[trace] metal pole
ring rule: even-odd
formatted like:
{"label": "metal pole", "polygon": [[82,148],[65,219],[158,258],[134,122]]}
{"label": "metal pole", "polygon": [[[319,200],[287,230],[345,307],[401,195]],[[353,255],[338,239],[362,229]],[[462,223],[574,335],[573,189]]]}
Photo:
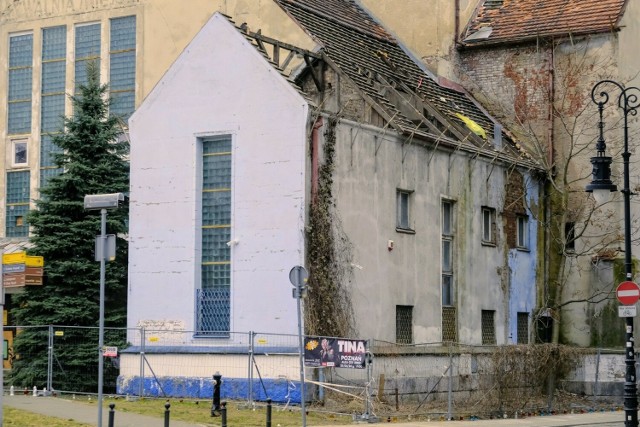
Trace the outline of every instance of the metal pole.
{"label": "metal pole", "polygon": [[[0,337],[2,337],[3,347],[4,349],[4,313],[5,295],[4,284],[0,279],[0,312],[1,316],[0,323]],[[2,424],[3,417],[4,383],[4,350],[3,348],[2,366],[0,366],[0,427]]]}
{"label": "metal pole", "polygon": [[450,343],[449,348],[449,367],[448,390],[448,409],[447,420],[450,421],[452,420],[452,404],[453,382],[453,361],[452,346]]}
{"label": "metal pole", "polygon": [[54,341],[53,337],[54,335],[53,326],[49,324],[48,345],[48,354],[47,377],[47,389],[50,393],[52,390],[52,386],[53,364],[53,349]]}
{"label": "metal pole", "polygon": [[145,332],[145,328],[141,326],[140,331],[141,336],[140,351],[140,373],[139,396],[140,398],[144,397],[144,389],[145,369],[144,365],[145,359],[145,339],[146,341]]}
{"label": "metal pole", "polygon": [[[626,356],[625,363],[626,367],[624,393],[625,427],[638,427],[638,407],[634,344],[634,332],[633,317],[626,317]],[[629,112],[627,99],[625,91],[623,89],[624,103],[624,153],[622,154],[624,165],[624,188],[622,192],[624,197],[625,235],[625,264],[626,280],[631,281],[632,277],[631,229],[630,198],[631,193],[629,181],[629,162],[630,154],[628,150],[628,125],[627,121]]]}
{"label": "metal pole", "polygon": [[303,286],[302,284],[302,280],[299,275],[298,285],[296,288],[297,296],[296,294],[297,304],[298,327],[299,343],[299,359],[300,371],[301,393],[301,404],[302,422],[302,426],[306,427],[305,391],[304,359],[304,343],[302,325],[302,321],[301,302]]}
{"label": "metal pole", "polygon": [[248,405],[253,407],[253,379],[254,345],[254,332],[250,330],[249,335],[249,351],[248,374],[249,381],[248,385]]}
{"label": "metal pole", "polygon": [[[603,135],[604,128],[603,111],[604,106],[609,100],[609,93],[603,89],[598,90],[601,85],[612,85],[618,88],[621,92],[617,100],[617,107],[623,109],[624,129],[623,171],[624,185],[623,192],[624,210],[624,249],[625,256],[624,260],[626,280],[631,282],[633,274],[632,269],[630,195],[631,197],[629,162],[631,154],[628,149],[629,145],[628,118],[629,114],[636,115],[636,111],[640,103],[640,98],[636,92],[640,92],[639,88],[635,87],[625,88],[621,84],[611,80],[602,80],[593,87],[591,95],[592,101],[598,105],[600,118],[598,123],[600,134],[597,146],[599,158],[607,161],[601,162],[596,162],[592,159],[594,166],[594,177],[604,181],[601,185],[597,183],[591,187],[597,189],[609,189],[615,192],[615,187],[609,180],[609,170],[610,158],[603,157],[606,146]],[[626,355],[625,362],[626,368],[625,372],[624,395],[625,427],[638,427],[638,404],[633,330],[634,328],[633,317],[625,317],[625,344]],[[602,171],[608,171],[608,174],[598,174]],[[602,167],[599,163],[603,164],[606,168]]]}
{"label": "metal pole", "polygon": [[266,427],[272,427],[272,401],[271,399],[267,399],[266,418]]}
{"label": "metal pole", "polygon": [[100,262],[100,285],[99,308],[99,332],[98,355],[98,427],[102,427],[103,382],[103,377],[104,361],[103,357],[104,337],[104,314],[105,292],[106,251],[106,224],[107,210],[103,208],[100,210],[101,214],[101,232],[100,239],[102,250]]}

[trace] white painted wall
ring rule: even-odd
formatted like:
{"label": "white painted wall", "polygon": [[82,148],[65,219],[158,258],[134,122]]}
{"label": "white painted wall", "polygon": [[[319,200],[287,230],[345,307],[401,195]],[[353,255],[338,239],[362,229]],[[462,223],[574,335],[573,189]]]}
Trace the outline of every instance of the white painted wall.
{"label": "white painted wall", "polygon": [[128,326],[167,321],[173,325],[183,323],[186,330],[194,330],[195,292],[200,280],[200,180],[197,168],[200,156],[198,138],[229,133],[233,139],[232,238],[239,243],[232,245],[231,331],[297,332],[296,304],[291,295],[288,272],[294,265],[303,264],[304,256],[303,230],[305,214],[305,147],[308,107],[303,98],[264,59],[223,16],[215,14],[175,62],[130,120],[131,143],[131,191]]}

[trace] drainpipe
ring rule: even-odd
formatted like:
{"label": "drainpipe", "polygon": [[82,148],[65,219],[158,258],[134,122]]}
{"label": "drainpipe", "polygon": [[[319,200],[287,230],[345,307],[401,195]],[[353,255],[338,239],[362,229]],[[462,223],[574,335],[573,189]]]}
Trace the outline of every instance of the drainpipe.
{"label": "drainpipe", "polygon": [[311,143],[311,196],[312,205],[316,205],[317,199],[319,182],[319,138],[318,133],[323,124],[323,119],[320,115],[316,120],[312,128]]}
{"label": "drainpipe", "polygon": [[549,126],[548,131],[548,158],[549,166],[553,164],[555,155],[554,138],[554,124],[555,120],[554,115],[555,87],[555,76],[554,61],[555,61],[554,52],[555,42],[552,38],[551,43],[551,47],[549,51],[548,68],[548,76],[549,80],[548,85],[549,98],[548,119]]}
{"label": "drainpipe", "polygon": [[460,0],[455,0],[455,13],[454,34],[454,46],[458,46],[459,42],[459,38],[460,16]]}

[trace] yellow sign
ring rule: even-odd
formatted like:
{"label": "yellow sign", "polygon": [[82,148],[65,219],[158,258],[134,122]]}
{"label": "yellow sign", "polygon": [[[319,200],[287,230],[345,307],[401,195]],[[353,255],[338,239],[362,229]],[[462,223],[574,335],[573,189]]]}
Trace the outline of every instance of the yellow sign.
{"label": "yellow sign", "polygon": [[54,334],[56,336],[64,336],[64,331],[55,331]]}
{"label": "yellow sign", "polygon": [[258,344],[265,345],[263,344],[267,344],[267,340],[264,338],[260,338],[257,340]]}
{"label": "yellow sign", "polygon": [[44,260],[42,256],[26,256],[26,258],[25,263],[27,267],[43,267],[44,263]]}
{"label": "yellow sign", "polygon": [[150,337],[149,336],[149,341],[152,342],[158,342],[159,340],[159,338],[154,336]]}
{"label": "yellow sign", "polygon": [[25,251],[12,253],[3,254],[2,259],[2,264],[26,264],[27,267],[42,267],[44,264],[44,260],[42,256],[27,256]]}

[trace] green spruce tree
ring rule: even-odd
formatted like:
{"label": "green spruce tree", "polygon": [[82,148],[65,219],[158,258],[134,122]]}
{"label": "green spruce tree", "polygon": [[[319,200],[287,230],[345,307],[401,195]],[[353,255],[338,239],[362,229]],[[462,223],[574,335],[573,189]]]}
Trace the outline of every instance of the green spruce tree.
{"label": "green spruce tree", "polygon": [[[99,300],[99,277],[100,263],[94,259],[95,236],[100,234],[100,213],[85,210],[83,205],[84,195],[127,192],[129,184],[128,143],[121,138],[122,130],[119,119],[109,115],[108,87],[99,82],[99,69],[91,63],[88,67],[88,83],[80,86],[75,96],[71,97],[74,110],[73,116],[64,119],[64,131],[52,139],[60,150],[55,156],[55,162],[61,173],[51,178],[45,187],[40,189],[41,198],[36,201],[37,208],[29,213],[28,219],[32,233],[30,254],[43,256],[45,277],[44,286],[27,286],[24,293],[14,295],[13,314],[16,326],[34,326],[17,333],[14,343],[15,359],[10,382],[17,387],[46,386],[48,358],[48,328],[35,326],[60,325],[54,337],[53,354],[53,388],[62,391],[97,392]],[[118,235],[116,261],[106,263],[105,327],[126,327],[127,264],[128,258],[127,243],[122,237],[127,231],[128,206],[109,211],[107,218],[107,233]],[[104,345],[123,345],[124,332],[106,330]],[[114,387],[117,372],[108,361],[105,365],[105,392]]]}

